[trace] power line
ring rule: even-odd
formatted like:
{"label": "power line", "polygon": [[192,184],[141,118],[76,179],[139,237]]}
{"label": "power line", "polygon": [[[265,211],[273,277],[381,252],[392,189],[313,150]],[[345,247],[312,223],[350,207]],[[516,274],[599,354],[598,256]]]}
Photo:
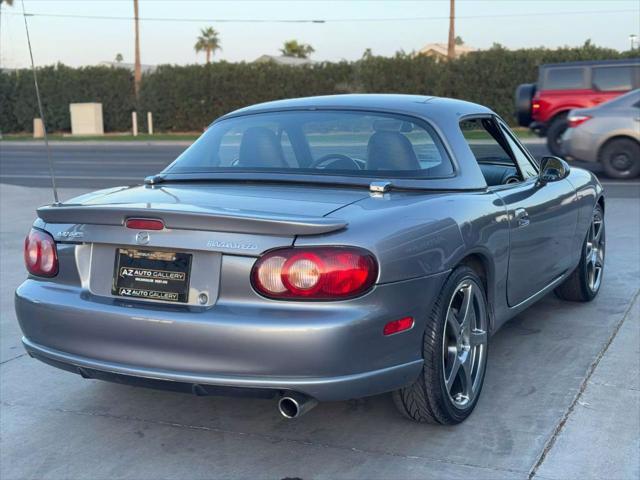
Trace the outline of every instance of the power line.
{"label": "power line", "polygon": [[[441,20],[448,20],[449,16],[431,16],[429,17],[362,18],[309,19],[272,19],[250,18],[182,18],[150,17],[140,17],[139,21],[165,22],[212,23],[300,23],[315,24],[338,23],[381,22],[395,22]],[[521,13],[484,15],[475,15],[457,16],[456,19],[510,18],[519,17],[573,15],[595,15],[619,13],[638,13],[639,9],[619,9],[621,10],[577,11],[549,12]],[[24,15],[31,17],[82,19],[127,21],[133,20],[132,16],[81,15],[77,14],[35,13],[25,13]],[[22,15],[21,13],[4,11],[5,15]]]}

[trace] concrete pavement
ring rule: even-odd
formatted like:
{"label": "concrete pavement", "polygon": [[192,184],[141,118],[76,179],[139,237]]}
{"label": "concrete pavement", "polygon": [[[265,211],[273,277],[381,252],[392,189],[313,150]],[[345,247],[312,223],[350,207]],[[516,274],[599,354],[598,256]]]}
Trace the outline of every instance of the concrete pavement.
{"label": "concrete pavement", "polygon": [[[637,198],[611,198],[607,204],[608,251],[605,278],[600,296],[590,304],[565,303],[551,295],[513,320],[491,340],[487,377],[482,397],[474,414],[460,427],[438,427],[413,424],[398,416],[388,394],[356,401],[324,403],[297,421],[285,421],[276,411],[275,402],[249,399],[195,397],[86,380],[40,363],[23,354],[13,308],[12,292],[25,276],[22,260],[22,241],[38,205],[50,202],[50,190],[0,184],[0,473],[1,479],[57,478],[304,478],[530,478],[639,478],[638,375],[638,298],[640,271],[640,205]],[[81,192],[62,189],[62,199]]]}

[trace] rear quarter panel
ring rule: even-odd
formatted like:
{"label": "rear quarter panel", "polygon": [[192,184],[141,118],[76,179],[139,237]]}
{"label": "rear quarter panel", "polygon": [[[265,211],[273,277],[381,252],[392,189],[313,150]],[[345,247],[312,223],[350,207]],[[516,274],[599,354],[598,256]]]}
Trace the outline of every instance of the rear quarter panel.
{"label": "rear quarter panel", "polygon": [[368,249],[376,255],[380,267],[378,283],[383,284],[403,281],[414,278],[427,277],[453,268],[469,255],[474,254],[481,258],[487,272],[487,292],[491,304],[500,310],[506,305],[506,278],[509,244],[508,220],[505,208],[500,198],[491,192],[413,193],[395,192],[375,195],[345,207],[331,214],[337,218],[345,219],[350,224],[344,230],[317,237],[308,236],[296,238],[295,245],[355,245]]}

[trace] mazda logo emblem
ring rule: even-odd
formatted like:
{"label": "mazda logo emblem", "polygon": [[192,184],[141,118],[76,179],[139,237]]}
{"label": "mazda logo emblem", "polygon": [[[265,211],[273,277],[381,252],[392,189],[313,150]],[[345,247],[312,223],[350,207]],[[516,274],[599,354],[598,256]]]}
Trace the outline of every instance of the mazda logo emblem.
{"label": "mazda logo emblem", "polygon": [[150,234],[147,232],[143,231],[136,234],[136,243],[142,245],[148,244],[150,240]]}

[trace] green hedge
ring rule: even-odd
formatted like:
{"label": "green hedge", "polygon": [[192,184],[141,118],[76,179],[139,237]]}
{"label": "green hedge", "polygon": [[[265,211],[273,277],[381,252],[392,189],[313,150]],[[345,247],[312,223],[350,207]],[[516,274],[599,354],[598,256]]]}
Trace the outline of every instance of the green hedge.
{"label": "green hedge", "polygon": [[[154,72],[144,76],[138,105],[133,96],[133,75],[128,70],[108,67],[85,67],[76,69],[60,65],[37,69],[49,131],[66,131],[70,129],[69,102],[99,102],[103,104],[105,131],[130,131],[130,112],[137,108],[143,129],[147,111],[153,112],[156,131],[200,131],[216,117],[240,107],[260,102],[283,98],[354,92],[409,93],[454,97],[490,106],[508,121],[515,123],[513,97],[516,85],[536,81],[538,64],[580,60],[611,59],[635,56],[638,52],[623,52],[597,47],[588,42],[578,48],[508,50],[498,45],[490,49],[469,54],[450,62],[398,53],[394,58],[369,56],[356,62],[323,63],[300,67],[282,66],[271,63],[237,63],[219,62],[207,65],[161,66]],[[38,116],[32,74],[27,69],[0,73],[0,132],[32,131],[32,118]]]}
{"label": "green hedge", "polygon": [[[131,112],[134,108],[133,77],[129,71],[122,69],[114,69],[107,67],[92,67],[72,68],[59,64],[58,65],[39,68],[37,72],[39,85],[48,131],[70,131],[69,103],[82,102],[101,102],[103,106],[103,116],[105,131],[129,130]],[[0,132],[9,132],[32,131],[34,117],[39,117],[33,77],[31,70],[16,70],[0,74]]]}

